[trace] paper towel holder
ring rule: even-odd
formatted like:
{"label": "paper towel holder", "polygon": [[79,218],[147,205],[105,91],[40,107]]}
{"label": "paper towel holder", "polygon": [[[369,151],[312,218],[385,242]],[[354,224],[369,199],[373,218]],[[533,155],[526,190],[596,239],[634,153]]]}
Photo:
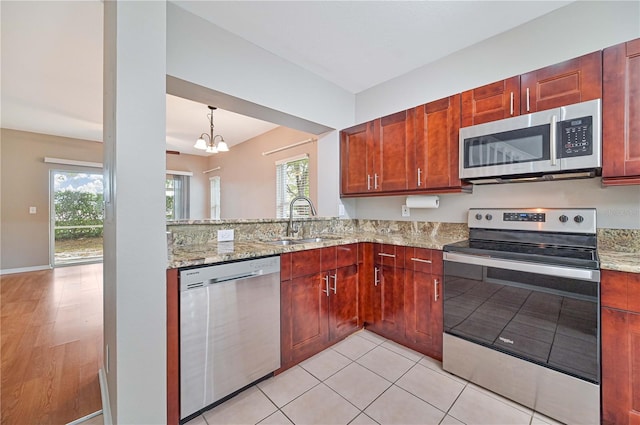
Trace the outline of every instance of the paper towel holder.
{"label": "paper towel holder", "polygon": [[409,195],[406,199],[406,206],[409,208],[439,208],[439,196],[433,195]]}

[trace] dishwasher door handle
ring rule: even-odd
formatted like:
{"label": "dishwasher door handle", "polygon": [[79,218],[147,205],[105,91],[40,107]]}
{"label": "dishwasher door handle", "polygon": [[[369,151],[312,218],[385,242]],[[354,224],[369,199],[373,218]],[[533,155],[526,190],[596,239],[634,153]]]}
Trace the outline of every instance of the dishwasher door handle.
{"label": "dishwasher door handle", "polygon": [[230,276],[226,276],[218,278],[209,279],[206,284],[213,284],[225,282],[235,280],[239,280],[254,277],[263,274],[261,270],[253,272]]}

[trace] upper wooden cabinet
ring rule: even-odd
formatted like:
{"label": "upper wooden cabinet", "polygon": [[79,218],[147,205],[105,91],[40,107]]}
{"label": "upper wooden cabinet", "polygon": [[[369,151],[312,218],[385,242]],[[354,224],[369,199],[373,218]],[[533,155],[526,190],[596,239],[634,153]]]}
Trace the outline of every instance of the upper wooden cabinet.
{"label": "upper wooden cabinet", "polygon": [[599,51],[543,68],[521,75],[473,89],[462,93],[462,127],[489,122],[501,119],[600,98],[602,97],[602,55]]}
{"label": "upper wooden cabinet", "polygon": [[398,194],[452,191],[460,188],[460,182],[458,178],[458,149],[457,142],[460,119],[460,95],[456,95],[372,121],[341,131],[341,192],[343,196],[357,196],[389,193]]}
{"label": "upper wooden cabinet", "polygon": [[460,187],[459,167],[458,133],[460,126],[460,95],[455,95],[422,105],[411,110],[410,114],[414,121],[415,136],[407,151],[408,155],[409,173],[407,177],[409,189],[418,190]]}
{"label": "upper wooden cabinet", "polygon": [[341,178],[341,193],[348,194],[366,193],[371,190],[372,184],[371,180],[374,166],[373,161],[375,155],[373,139],[374,129],[374,121],[365,123],[340,131],[341,140],[340,144]]}
{"label": "upper wooden cabinet", "polygon": [[521,114],[531,113],[595,99],[602,98],[602,53],[598,51],[576,58],[572,59],[521,75],[520,84],[520,108]]}
{"label": "upper wooden cabinet", "polygon": [[462,108],[461,114],[462,122],[462,127],[485,123],[515,116],[520,114],[520,77],[516,76],[511,78],[466,91],[461,94]]}
{"label": "upper wooden cabinet", "polygon": [[414,137],[413,122],[407,110],[346,129],[341,132],[341,194],[363,194],[381,192],[403,191],[407,189],[407,146]]}
{"label": "upper wooden cabinet", "polygon": [[408,172],[407,157],[407,148],[414,136],[412,114],[407,110],[378,119],[374,121],[374,145],[379,153],[376,157],[379,166],[374,166],[373,190],[386,192],[393,191],[402,191],[407,189],[407,176]]}
{"label": "upper wooden cabinet", "polygon": [[608,48],[603,51],[603,167],[602,172],[604,184],[612,185],[631,184],[640,184],[640,39],[631,41]]}

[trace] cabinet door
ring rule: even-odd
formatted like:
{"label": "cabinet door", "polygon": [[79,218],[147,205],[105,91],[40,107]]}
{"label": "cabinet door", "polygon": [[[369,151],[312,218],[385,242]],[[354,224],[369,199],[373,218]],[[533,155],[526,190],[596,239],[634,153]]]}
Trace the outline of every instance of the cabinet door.
{"label": "cabinet door", "polygon": [[632,41],[604,49],[603,56],[603,166],[602,172],[604,184],[640,184],[640,38]]}
{"label": "cabinet door", "polygon": [[602,53],[598,51],[534,71],[522,75],[520,92],[521,96],[521,114],[529,113],[559,107],[590,100],[602,98]]}
{"label": "cabinet door", "polygon": [[403,289],[404,277],[401,256],[397,255],[396,250],[404,248],[387,245],[376,244],[374,248],[374,276],[373,321],[371,328],[382,335],[398,341],[404,339],[403,307],[404,287]]}
{"label": "cabinet door", "polygon": [[405,274],[405,280],[404,284],[405,292],[405,337],[420,351],[437,359],[442,360],[442,347],[443,317],[441,293],[441,276],[406,269]]}
{"label": "cabinet door", "polygon": [[408,185],[409,189],[426,189],[460,187],[459,172],[459,150],[458,133],[460,126],[460,95],[455,95],[414,108],[415,124],[415,141],[409,150],[409,166]]}
{"label": "cabinet door", "polygon": [[403,111],[376,120],[374,139],[378,143],[379,155],[374,149],[374,170],[373,185],[375,191],[381,191],[385,192],[407,190],[407,144],[412,143],[413,135],[413,120],[409,119],[407,111]]}
{"label": "cabinet door", "polygon": [[640,417],[640,315],[610,308],[601,308],[602,339],[602,420],[603,424],[637,424]]}
{"label": "cabinet door", "polygon": [[290,335],[290,344],[293,362],[297,362],[324,349],[327,345],[329,340],[328,323],[328,297],[326,292],[327,286],[325,280],[326,274],[316,272],[316,274],[295,278],[290,281],[290,312],[289,325],[291,330]]}
{"label": "cabinet door", "polygon": [[357,330],[359,326],[358,315],[358,268],[356,264],[346,267],[342,267],[334,270],[330,277],[329,316],[329,333],[330,341],[344,337]]}
{"label": "cabinet door", "polygon": [[373,157],[371,153],[373,146],[373,121],[341,131],[341,190],[342,194],[354,194],[365,193],[370,190],[373,186],[371,171],[373,168]]}
{"label": "cabinet door", "polygon": [[461,112],[462,120],[462,127],[479,124],[519,115],[520,111],[520,77],[516,76],[511,78],[466,91],[461,94],[462,104]]}

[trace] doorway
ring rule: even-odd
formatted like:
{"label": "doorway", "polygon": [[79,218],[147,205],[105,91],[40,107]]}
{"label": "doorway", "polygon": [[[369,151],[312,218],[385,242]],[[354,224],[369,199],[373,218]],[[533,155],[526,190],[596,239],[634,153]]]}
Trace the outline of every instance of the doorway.
{"label": "doorway", "polygon": [[103,225],[104,213],[103,190],[103,174],[85,171],[51,170],[51,191],[50,195],[51,203],[50,214],[51,228],[51,263],[53,267],[83,263],[101,262],[103,257]]}

